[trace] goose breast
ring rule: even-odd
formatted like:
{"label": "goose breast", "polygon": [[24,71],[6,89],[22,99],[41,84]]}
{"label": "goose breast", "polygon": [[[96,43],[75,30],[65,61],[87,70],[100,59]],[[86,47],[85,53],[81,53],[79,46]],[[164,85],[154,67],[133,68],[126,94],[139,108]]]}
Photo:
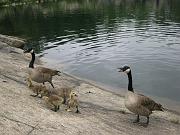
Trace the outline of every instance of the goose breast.
{"label": "goose breast", "polygon": [[136,114],[138,114],[144,116],[149,116],[151,113],[151,111],[147,108],[142,105],[141,102],[139,95],[135,93],[128,91],[125,97],[125,107],[130,111]]}

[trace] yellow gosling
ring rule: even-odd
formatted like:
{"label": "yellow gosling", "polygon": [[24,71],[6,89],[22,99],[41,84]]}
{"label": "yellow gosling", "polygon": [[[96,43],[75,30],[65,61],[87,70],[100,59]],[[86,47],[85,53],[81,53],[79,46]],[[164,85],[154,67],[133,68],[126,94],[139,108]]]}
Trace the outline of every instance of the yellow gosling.
{"label": "yellow gosling", "polygon": [[43,96],[43,100],[47,103],[46,104],[54,107],[54,109],[50,109],[56,112],[59,110],[60,106],[63,102],[63,98],[62,98],[57,95],[50,95],[49,97],[47,96]]}
{"label": "yellow gosling", "polygon": [[[36,97],[40,94],[43,93],[41,92],[46,90],[46,87],[43,85],[38,85],[32,84],[32,82],[30,78],[27,78],[28,87],[34,92],[32,93],[35,93],[35,95],[33,94],[31,94],[31,96]],[[42,98],[42,95],[41,96]]]}
{"label": "yellow gosling", "polygon": [[72,92],[72,88],[66,87],[62,87],[64,88],[52,89],[47,89],[43,91],[41,91],[41,95],[43,96],[58,95],[58,96],[63,98],[63,104],[66,104],[67,99],[70,98],[70,93]]}
{"label": "yellow gosling", "polygon": [[79,113],[79,108],[78,110],[79,105],[78,96],[75,92],[71,92],[70,95],[70,97],[67,101],[67,109],[65,110],[69,111],[67,112],[72,111],[71,108],[76,108],[76,113]]}

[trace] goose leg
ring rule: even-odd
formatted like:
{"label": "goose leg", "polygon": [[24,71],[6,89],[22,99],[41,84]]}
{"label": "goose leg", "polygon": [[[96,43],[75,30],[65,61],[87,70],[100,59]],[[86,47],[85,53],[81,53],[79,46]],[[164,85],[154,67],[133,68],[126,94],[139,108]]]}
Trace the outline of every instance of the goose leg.
{"label": "goose leg", "polygon": [[55,106],[55,112],[57,112],[58,108],[59,107]]}
{"label": "goose leg", "polygon": [[139,120],[139,115],[137,115],[137,119],[132,123],[138,123],[140,119]]}
{"label": "goose leg", "polygon": [[53,88],[54,88],[54,86],[52,82],[49,82]]}
{"label": "goose leg", "polygon": [[149,123],[149,116],[147,116],[147,122],[142,124],[143,127],[147,127]]}
{"label": "goose leg", "polygon": [[147,121],[146,123],[148,126],[149,122],[149,116],[147,116]]}
{"label": "goose leg", "polygon": [[76,110],[77,108],[76,113],[79,113],[78,106],[76,106]]}

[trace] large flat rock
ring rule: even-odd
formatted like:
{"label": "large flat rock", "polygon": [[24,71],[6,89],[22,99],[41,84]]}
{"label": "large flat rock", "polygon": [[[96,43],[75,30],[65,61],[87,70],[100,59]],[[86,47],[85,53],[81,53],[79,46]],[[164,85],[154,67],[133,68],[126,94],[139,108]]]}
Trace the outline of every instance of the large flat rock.
{"label": "large flat rock", "polygon": [[11,36],[4,35],[0,34],[0,42],[4,43],[12,47],[21,48],[22,49],[24,47],[25,43],[26,43],[24,39],[19,38]]}
{"label": "large flat rock", "polygon": [[[47,108],[43,101],[39,98],[35,98],[30,96],[32,93],[28,88],[26,84],[25,79],[27,76],[26,70],[30,59],[26,59],[24,54],[22,50],[16,49],[10,53],[6,53],[0,49],[0,121],[0,135],[27,135],[96,135],[164,135],[180,135],[180,125],[176,124],[176,120],[180,120],[180,116],[171,112],[167,111],[163,112],[154,112],[150,118],[150,122],[148,127],[144,127],[140,124],[133,124],[132,121],[137,117],[128,111],[124,106],[124,97],[105,91],[98,87],[82,80],[76,78],[69,75],[64,74],[61,76],[56,76],[53,78],[53,82],[56,88],[66,86],[70,86],[75,87],[75,91],[78,93],[80,102],[80,115],[73,112],[65,112],[65,106],[62,106],[58,112],[54,112]],[[142,117],[141,122],[146,121],[146,118]],[[47,82],[46,84],[47,87],[51,87]],[[38,66],[37,64],[34,66]],[[52,68],[54,67],[50,66]]]}

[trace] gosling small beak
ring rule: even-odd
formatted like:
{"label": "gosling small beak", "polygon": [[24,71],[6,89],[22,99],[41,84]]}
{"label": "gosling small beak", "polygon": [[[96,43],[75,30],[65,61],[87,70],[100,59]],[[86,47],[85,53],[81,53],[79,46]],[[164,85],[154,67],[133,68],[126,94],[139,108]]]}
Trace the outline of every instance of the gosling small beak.
{"label": "gosling small beak", "polygon": [[122,68],[118,68],[118,72],[123,72],[123,69]]}
{"label": "gosling small beak", "polygon": [[76,97],[79,97],[77,96],[79,95],[75,94]]}

